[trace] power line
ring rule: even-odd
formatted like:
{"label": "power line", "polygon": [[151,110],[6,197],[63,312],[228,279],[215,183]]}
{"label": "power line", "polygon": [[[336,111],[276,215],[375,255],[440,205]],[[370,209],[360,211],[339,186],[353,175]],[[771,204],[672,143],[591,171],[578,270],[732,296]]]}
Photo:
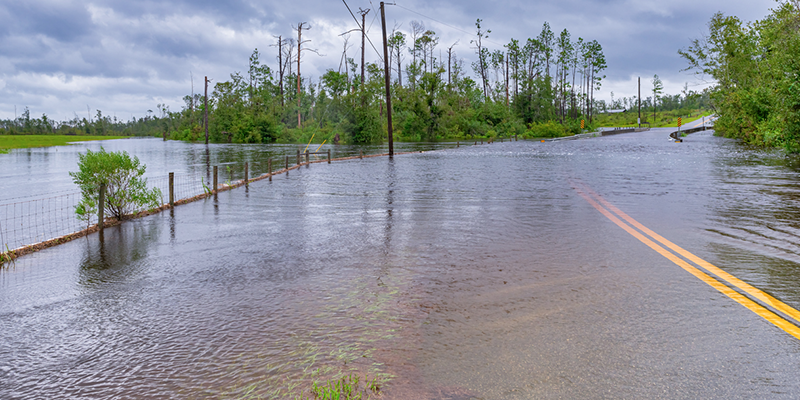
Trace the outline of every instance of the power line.
{"label": "power line", "polygon": [[[345,0],[342,0],[359,28],[363,30],[365,28],[363,28]],[[383,58],[378,51],[367,34],[366,35],[366,31],[363,32],[365,32],[365,36],[367,40],[370,44],[378,56],[381,62],[383,62]]]}

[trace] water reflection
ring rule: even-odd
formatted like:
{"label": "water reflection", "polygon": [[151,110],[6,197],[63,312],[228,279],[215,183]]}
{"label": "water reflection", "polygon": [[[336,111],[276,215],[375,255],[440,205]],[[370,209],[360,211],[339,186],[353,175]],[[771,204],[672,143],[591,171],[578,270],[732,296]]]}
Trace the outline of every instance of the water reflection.
{"label": "water reflection", "polygon": [[[135,276],[139,271],[137,263],[148,256],[150,248],[158,238],[160,226],[156,221],[130,221],[127,226],[119,225],[106,228],[102,234],[88,236],[85,240],[80,240],[85,246],[84,252],[80,265],[78,283],[86,289],[92,289],[110,282],[123,282]],[[174,239],[174,222],[170,221],[171,234]]]}

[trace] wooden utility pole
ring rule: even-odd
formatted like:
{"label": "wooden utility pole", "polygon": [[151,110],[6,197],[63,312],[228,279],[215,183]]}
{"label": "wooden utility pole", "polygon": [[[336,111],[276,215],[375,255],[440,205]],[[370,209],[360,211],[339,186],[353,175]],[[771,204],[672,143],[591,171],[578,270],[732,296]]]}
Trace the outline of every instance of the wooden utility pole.
{"label": "wooden utility pole", "polygon": [[207,100],[208,84],[209,81],[206,75],[205,78],[205,83],[204,106],[204,116],[205,138],[205,143],[207,146],[209,141],[208,124],[208,104]]}
{"label": "wooden utility pole", "polygon": [[638,80],[638,127],[641,128],[641,77],[639,77]]}
{"label": "wooden utility pole", "polygon": [[301,98],[301,85],[300,68],[301,46],[302,43],[301,38],[304,22],[297,25],[298,35],[297,68],[297,104],[298,108],[297,113],[297,126],[299,130],[301,127]]}
{"label": "wooden utility pole", "polygon": [[361,89],[362,91],[365,83],[365,18],[368,13],[371,10],[367,9],[366,10],[358,9],[362,17],[362,23],[361,30],[362,35],[361,70]]}
{"label": "wooden utility pole", "polygon": [[388,58],[388,53],[387,38],[385,17],[384,2],[380,2],[381,17],[382,21],[383,44],[384,56],[385,78],[386,100],[386,104],[388,123],[389,158],[393,158],[394,153],[393,148],[393,136],[392,115],[392,111],[390,87],[390,80]]}

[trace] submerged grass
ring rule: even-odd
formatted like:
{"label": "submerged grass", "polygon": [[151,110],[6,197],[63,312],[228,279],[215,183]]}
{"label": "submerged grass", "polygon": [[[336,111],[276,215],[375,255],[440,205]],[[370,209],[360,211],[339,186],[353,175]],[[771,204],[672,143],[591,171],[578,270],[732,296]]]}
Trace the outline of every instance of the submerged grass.
{"label": "submerged grass", "polygon": [[322,384],[314,382],[309,394],[302,393],[294,398],[296,400],[363,400],[370,399],[380,394],[382,383],[377,377],[370,379],[365,375],[363,381],[359,375],[350,374],[336,379],[330,380]]}
{"label": "submerged grass", "polygon": [[67,145],[73,142],[104,140],[128,138],[125,136],[85,136],[63,135],[0,135],[0,153],[4,154],[9,152],[10,149],[31,148],[57,146]]}

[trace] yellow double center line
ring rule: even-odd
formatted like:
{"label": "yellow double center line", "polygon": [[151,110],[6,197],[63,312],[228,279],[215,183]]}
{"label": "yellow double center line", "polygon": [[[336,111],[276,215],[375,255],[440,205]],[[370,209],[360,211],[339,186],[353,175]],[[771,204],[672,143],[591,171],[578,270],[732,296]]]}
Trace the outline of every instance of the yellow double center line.
{"label": "yellow double center line", "polygon": [[[794,324],[740,293],[685,261],[644,235],[645,234],[668,248],[747,294],[778,311],[797,322],[800,322],[800,312],[766,293],[748,284],[669,241],[646,227],[617,208],[585,185],[573,181],[572,186],[581,197],[610,220],[643,243],[688,272],[796,338],[800,340],[800,327]],[[629,223],[623,222],[621,218]]]}

